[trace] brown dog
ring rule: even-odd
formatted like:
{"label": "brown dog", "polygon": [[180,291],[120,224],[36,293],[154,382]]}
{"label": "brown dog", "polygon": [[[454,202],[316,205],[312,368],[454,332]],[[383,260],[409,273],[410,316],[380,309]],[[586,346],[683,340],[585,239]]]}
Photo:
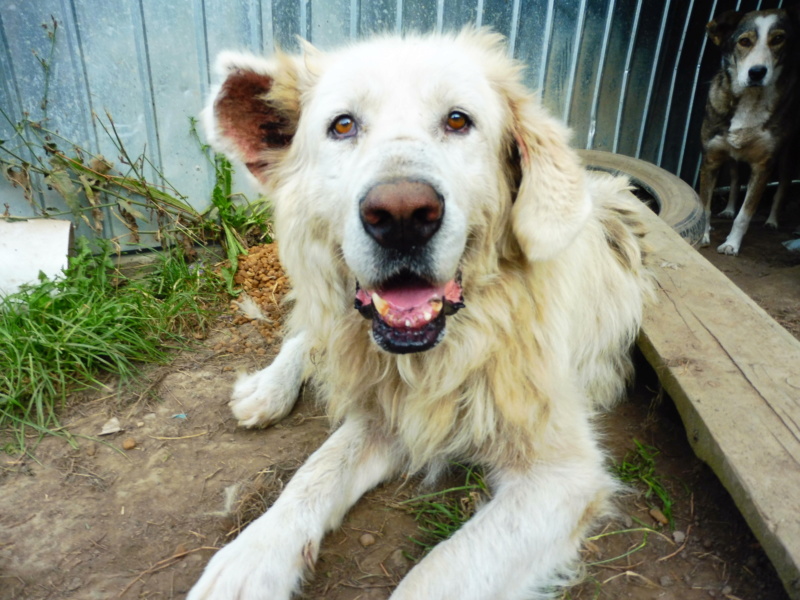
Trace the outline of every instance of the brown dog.
{"label": "brown dog", "polygon": [[706,212],[706,227],[702,242],[705,247],[710,244],[710,203],[720,167],[728,160],[732,161],[730,194],[727,206],[721,215],[733,218],[738,194],[738,172],[736,162],[749,163],[751,174],[744,202],[725,242],[718,247],[718,252],[737,256],[744,235],[756,210],[774,167],[778,167],[780,183],[766,224],[777,228],[779,209],[790,182],[792,162],[786,150],[798,131],[798,58],[800,27],[800,8],[757,11],[746,13],[731,11],[725,12],[707,25],[707,36],[722,50],[722,67],[711,83],[701,134],[704,156],[700,176],[700,194]]}

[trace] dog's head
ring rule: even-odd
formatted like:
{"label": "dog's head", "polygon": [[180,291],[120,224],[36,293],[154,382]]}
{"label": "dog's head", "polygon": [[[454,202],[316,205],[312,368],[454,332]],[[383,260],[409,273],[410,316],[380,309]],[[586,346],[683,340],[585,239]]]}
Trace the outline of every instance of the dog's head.
{"label": "dog's head", "polygon": [[728,11],[723,13],[707,25],[707,35],[712,42],[721,48],[723,69],[729,73],[734,93],[738,94],[748,87],[766,87],[772,85],[780,76],[787,63],[791,63],[790,69],[796,68],[792,62],[797,60],[798,44],[797,38],[800,33],[800,8],[796,7],[789,9],[776,9],[750,12]]}
{"label": "dog's head", "polygon": [[[224,54],[218,63],[222,81],[205,113],[211,143],[244,162],[255,176],[271,190],[276,204],[276,227],[283,258],[291,251],[302,261],[303,246],[327,240],[328,252],[356,280],[355,307],[372,321],[373,338],[383,349],[397,354],[431,349],[443,338],[446,316],[459,310],[469,298],[469,280],[487,279],[511,253],[525,261],[548,261],[570,244],[587,219],[592,206],[585,189],[583,168],[567,144],[566,130],[548,116],[519,81],[520,66],[508,58],[501,36],[470,29],[457,35],[381,37],[326,54],[306,44],[302,56],[279,55],[269,60],[238,54]],[[286,264],[289,275],[297,279],[291,264]]]}

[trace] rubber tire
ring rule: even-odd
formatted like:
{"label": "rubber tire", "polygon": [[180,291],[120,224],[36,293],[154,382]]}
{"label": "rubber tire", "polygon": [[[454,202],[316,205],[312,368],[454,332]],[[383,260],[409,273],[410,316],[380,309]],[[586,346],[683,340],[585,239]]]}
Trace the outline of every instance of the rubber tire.
{"label": "rubber tire", "polygon": [[579,155],[588,169],[623,175],[628,177],[634,186],[639,187],[653,197],[658,205],[657,215],[694,247],[699,244],[705,229],[705,220],[703,208],[698,195],[691,186],[675,175],[651,163],[638,159],[609,152],[593,150],[578,150]]}

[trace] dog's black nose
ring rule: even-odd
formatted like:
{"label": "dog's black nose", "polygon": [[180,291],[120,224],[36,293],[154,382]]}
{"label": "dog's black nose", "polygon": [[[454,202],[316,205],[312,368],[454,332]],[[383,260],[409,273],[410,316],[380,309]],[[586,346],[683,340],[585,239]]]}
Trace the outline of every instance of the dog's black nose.
{"label": "dog's black nose", "polygon": [[756,66],[752,67],[748,70],[748,74],[749,78],[752,83],[759,83],[764,79],[768,72],[768,67],[761,65]]}
{"label": "dog's black nose", "polygon": [[415,181],[402,180],[395,182],[379,184],[370,189],[360,204],[360,217],[365,231],[383,247],[399,250],[405,250],[423,245],[439,230],[444,214],[444,201],[432,186],[426,183]]}

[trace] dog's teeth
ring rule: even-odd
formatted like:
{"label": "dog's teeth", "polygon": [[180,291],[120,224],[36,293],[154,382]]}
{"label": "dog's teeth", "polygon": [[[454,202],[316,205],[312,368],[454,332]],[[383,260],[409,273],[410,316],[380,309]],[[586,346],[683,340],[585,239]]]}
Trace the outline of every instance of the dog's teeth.
{"label": "dog's teeth", "polygon": [[423,316],[425,320],[426,321],[430,321],[432,317],[432,314],[429,312],[423,312]]}
{"label": "dog's teeth", "polygon": [[435,299],[437,300],[433,300],[429,301],[429,305],[434,313],[437,314],[439,313],[443,305],[443,303],[441,299]]}
{"label": "dog's teeth", "polygon": [[382,299],[378,294],[373,292],[371,297],[372,299],[373,305],[380,316],[386,316],[390,309],[388,302]]}
{"label": "dog's teeth", "polygon": [[405,327],[410,328],[411,326],[411,321],[407,319],[405,321]]}

